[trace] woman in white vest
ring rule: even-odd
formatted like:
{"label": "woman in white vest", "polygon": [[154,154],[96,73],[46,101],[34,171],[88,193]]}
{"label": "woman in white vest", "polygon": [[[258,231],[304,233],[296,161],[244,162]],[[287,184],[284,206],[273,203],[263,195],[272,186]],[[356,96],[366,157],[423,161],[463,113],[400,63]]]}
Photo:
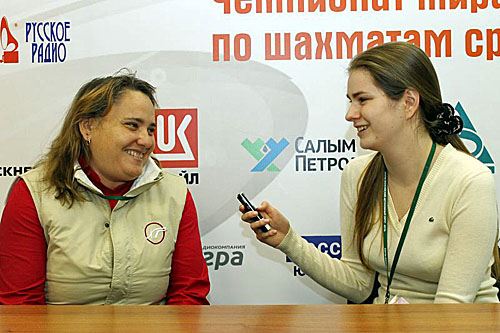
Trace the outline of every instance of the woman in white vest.
{"label": "woman in white vest", "polygon": [[[470,155],[458,135],[464,124],[451,105],[443,103],[436,73],[428,57],[421,49],[410,43],[399,42],[384,44],[361,53],[350,62],[347,96],[351,104],[345,117],[357,130],[360,146],[376,152],[353,159],[342,172],[340,204],[342,243],[342,260],[333,259],[319,251],[296,233],[282,214],[268,203],[263,203],[258,209],[266,218],[251,225],[259,240],[284,252],[310,277],[328,289],[356,303],[362,302],[371,294],[377,272],[380,285],[374,303],[393,303],[498,302],[495,278],[491,276],[492,268],[498,266],[496,193],[493,175],[487,167]],[[243,221],[249,221],[257,215],[254,211],[242,215]],[[259,228],[268,223],[272,230],[263,233]]]}
{"label": "woman in white vest", "polygon": [[209,304],[206,298],[210,287],[207,268],[202,253],[196,211],[193,200],[182,177],[169,174],[161,169],[151,155],[155,145],[155,87],[131,74],[122,74],[94,79],[82,86],[76,95],[65,118],[61,131],[52,143],[48,152],[33,169],[21,176],[11,189],[0,223],[0,304]]}

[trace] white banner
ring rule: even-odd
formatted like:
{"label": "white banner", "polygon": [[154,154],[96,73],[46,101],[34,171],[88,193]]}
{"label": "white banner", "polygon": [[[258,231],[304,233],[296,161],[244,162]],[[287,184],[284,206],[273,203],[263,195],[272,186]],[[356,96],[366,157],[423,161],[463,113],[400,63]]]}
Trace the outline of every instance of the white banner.
{"label": "white banner", "polygon": [[411,41],[426,51],[437,69],[444,101],[456,106],[466,125],[462,135],[471,151],[497,175],[495,162],[500,156],[500,142],[496,125],[500,120],[496,99],[500,82],[500,34],[498,1],[372,0],[151,0],[141,1],[121,0],[86,1],[68,0],[38,2],[31,1],[6,1],[0,9],[1,27],[0,99],[1,109],[0,200],[4,201],[8,189],[15,176],[30,168],[47,150],[75,93],[82,84],[95,77],[109,75],[124,67],[137,71],[137,75],[156,86],[159,103],[156,153],[169,171],[185,176],[197,206],[205,258],[209,266],[212,289],[209,298],[212,304],[306,304],[343,303],[343,299],[315,284],[281,253],[257,242],[249,227],[240,221],[236,194],[243,191],[256,205],[265,199],[278,207],[291,221],[293,227],[321,250],[335,257],[341,257],[340,240],[338,198],[341,171],[350,159],[361,154],[353,128],[345,121],[347,66],[351,58],[363,50],[383,42]]}

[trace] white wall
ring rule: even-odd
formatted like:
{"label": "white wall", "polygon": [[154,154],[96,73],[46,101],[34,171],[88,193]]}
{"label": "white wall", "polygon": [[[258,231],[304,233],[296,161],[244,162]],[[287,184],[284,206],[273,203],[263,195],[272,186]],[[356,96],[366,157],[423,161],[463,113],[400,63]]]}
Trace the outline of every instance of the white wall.
{"label": "white wall", "polygon": [[[500,75],[499,7],[496,1],[485,1],[486,8],[473,8],[474,1],[462,1],[467,8],[431,10],[428,0],[424,9],[418,9],[419,1],[373,1],[388,4],[388,10],[374,11],[371,0],[366,11],[361,10],[363,1],[310,1],[326,7],[309,13],[309,1],[293,0],[293,11],[287,12],[287,1],[283,1],[283,12],[277,12],[275,0],[271,1],[273,13],[266,13],[266,0],[227,1],[230,13],[224,13],[224,0],[70,1],[38,1],[5,2],[0,9],[0,17],[6,16],[11,33],[18,45],[8,41],[7,29],[2,29],[2,49],[17,51],[18,63],[0,63],[0,201],[4,201],[6,193],[20,167],[29,167],[43,154],[58,130],[65,112],[78,88],[90,78],[111,74],[124,66],[136,70],[138,75],[158,87],[158,98],[162,109],[196,109],[187,113],[197,116],[197,129],[191,121],[186,133],[191,148],[197,149],[192,136],[197,135],[198,168],[182,160],[169,170],[177,174],[186,169],[189,178],[198,175],[198,184],[189,185],[198,208],[200,227],[212,284],[211,304],[302,304],[341,303],[345,301],[296,273],[293,263],[286,263],[284,255],[257,242],[249,228],[240,221],[235,195],[243,190],[256,203],[267,200],[279,207],[291,220],[299,234],[311,236],[336,236],[317,241],[336,253],[339,230],[338,196],[341,168],[349,159],[362,153],[357,144],[350,146],[356,135],[344,118],[346,110],[346,68],[349,61],[345,43],[338,37],[338,33],[362,37],[361,48],[353,47],[354,55],[373,42],[376,30],[387,36],[400,34],[397,40],[407,40],[404,35],[420,35],[421,47],[425,49],[425,34],[449,31],[448,49],[444,40],[440,57],[432,42],[428,51],[440,77],[444,100],[455,106],[460,102],[474,129],[470,131],[467,143],[473,151],[479,146],[482,161],[488,162],[484,149],[490,154],[492,169],[500,153],[497,127],[500,119],[497,100]],[[272,162],[279,171],[251,171],[270,151],[254,158],[241,144],[247,138],[252,145],[259,138],[266,142],[272,138],[277,142],[284,138],[289,143]],[[32,50],[47,47],[47,40],[40,46],[40,36],[33,34],[33,23],[42,23],[42,28],[50,29],[51,21],[56,29],[56,36],[67,40],[49,42],[49,48],[57,47],[61,52],[56,62],[40,63],[37,54],[32,58]],[[278,33],[283,38],[290,33],[291,56],[289,60],[266,60],[266,53],[275,53],[274,38]],[[221,54],[214,54],[214,35],[229,35],[231,61],[224,61],[224,44],[217,42]],[[346,151],[314,152],[320,141],[335,144],[339,141],[348,143]],[[317,51],[317,36],[324,41],[330,36],[331,57],[325,48]],[[309,34],[311,38],[311,59],[297,59],[307,54],[306,39]],[[314,171],[304,171],[301,165],[307,158]],[[334,5],[346,4],[345,10],[332,11],[330,2]],[[166,154],[183,153],[182,146],[178,141],[176,148]],[[272,34],[272,48],[266,47],[266,34]],[[236,3],[244,11],[249,8],[249,13],[241,14],[236,11]],[[177,114],[177,127],[184,118],[174,111],[164,112]],[[305,2],[304,12],[297,11],[300,2]],[[256,8],[261,1],[264,13],[258,13]],[[337,54],[337,45],[342,45],[343,53]],[[241,48],[235,49],[234,40],[239,41]],[[352,10],[352,2],[357,3],[357,10]],[[467,50],[467,36],[472,42]]]}

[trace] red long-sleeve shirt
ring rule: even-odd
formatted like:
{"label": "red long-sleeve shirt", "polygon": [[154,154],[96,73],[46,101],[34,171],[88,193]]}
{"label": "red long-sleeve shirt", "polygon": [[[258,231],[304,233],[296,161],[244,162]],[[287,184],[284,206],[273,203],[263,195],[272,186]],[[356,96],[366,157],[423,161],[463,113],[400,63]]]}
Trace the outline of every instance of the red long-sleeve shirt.
{"label": "red long-sleeve shirt", "polygon": [[[45,304],[46,255],[47,245],[34,203],[26,183],[21,179],[13,187],[6,204],[0,224],[0,304]],[[166,297],[166,304],[209,304],[206,298],[210,288],[207,267],[202,254],[196,209],[191,195],[188,190],[179,229],[172,261],[172,266],[169,285]],[[123,195],[130,189],[132,182],[125,183],[112,190],[108,189],[101,183],[97,174],[90,169],[84,168],[91,181],[106,195]],[[116,204],[117,200],[110,200],[111,210]]]}

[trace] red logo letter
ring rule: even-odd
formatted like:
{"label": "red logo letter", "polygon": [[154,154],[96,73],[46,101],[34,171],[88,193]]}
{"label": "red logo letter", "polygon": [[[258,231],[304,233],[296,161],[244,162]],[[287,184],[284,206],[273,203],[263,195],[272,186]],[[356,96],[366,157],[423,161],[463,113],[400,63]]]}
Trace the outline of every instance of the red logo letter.
{"label": "red logo letter", "polygon": [[197,114],[197,109],[158,109],[156,116],[157,129],[155,133],[156,145],[154,152],[155,156],[161,161],[162,167],[167,168],[191,168],[198,167],[198,137]]}

